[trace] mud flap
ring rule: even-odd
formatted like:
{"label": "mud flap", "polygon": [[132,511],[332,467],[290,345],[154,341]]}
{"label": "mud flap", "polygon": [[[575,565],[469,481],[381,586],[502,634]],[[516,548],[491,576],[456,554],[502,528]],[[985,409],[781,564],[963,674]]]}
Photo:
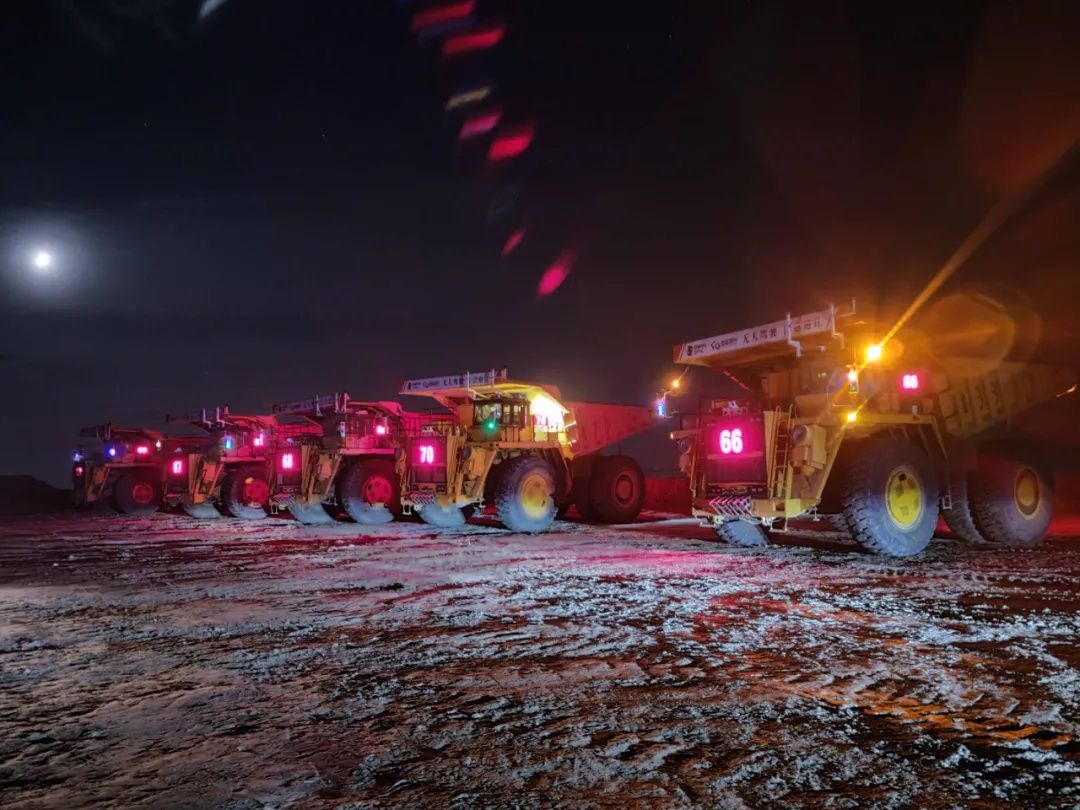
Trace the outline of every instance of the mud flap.
{"label": "mud flap", "polygon": [[288,510],[294,517],[299,522],[306,525],[323,525],[333,523],[334,519],[325,509],[321,503],[307,504],[302,504],[291,498],[287,505]]}
{"label": "mud flap", "polygon": [[185,513],[194,518],[203,519],[213,519],[222,518],[221,514],[214,505],[208,502],[198,503],[194,503],[183,501],[181,507]]}

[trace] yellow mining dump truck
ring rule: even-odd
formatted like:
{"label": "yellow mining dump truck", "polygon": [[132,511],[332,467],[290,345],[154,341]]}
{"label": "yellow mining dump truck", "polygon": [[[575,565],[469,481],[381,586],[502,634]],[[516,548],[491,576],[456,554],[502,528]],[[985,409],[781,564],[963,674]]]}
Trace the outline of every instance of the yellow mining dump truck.
{"label": "yellow mining dump truck", "polygon": [[270,500],[273,509],[286,508],[299,522],[307,524],[330,523],[333,519],[328,511],[343,512],[357,523],[372,525],[389,522],[401,511],[394,460],[403,414],[397,402],[365,402],[351,399],[346,392],[273,405],[274,415],[302,417],[318,428],[313,434],[295,435],[277,449],[277,460]]}
{"label": "yellow mining dump truck", "polygon": [[135,515],[153,514],[162,504],[163,491],[168,479],[187,476],[187,454],[206,440],[201,437],[169,437],[153,429],[120,427],[107,423],[81,429],[80,435],[95,442],[89,450],[81,446],[74,452],[72,469],[74,502],[78,507],[108,502],[120,513]]}
{"label": "yellow mining dump truck", "polygon": [[[693,411],[678,414],[679,425],[670,433],[680,449],[680,467],[689,477],[693,514],[713,526],[721,538],[736,545],[765,545],[770,532],[783,531],[791,518],[829,516],[868,551],[904,557],[922,552],[932,538],[940,513],[953,533],[970,542],[1034,545],[1046,534],[1052,511],[1052,477],[1029,448],[1007,429],[1009,417],[1076,388],[1073,370],[1007,361],[969,364],[935,353],[934,340],[915,326],[880,344],[885,331],[856,316],[853,302],[844,310],[828,309],[679,345],[673,350],[676,364],[709,367],[740,383],[746,393],[735,400],[703,398]],[[661,412],[671,405],[665,396],[657,405]]]}
{"label": "yellow mining dump truck", "polygon": [[401,500],[405,513],[417,513],[423,521],[442,527],[460,526],[470,510],[492,505],[499,521],[512,531],[539,532],[549,527],[559,511],[574,503],[584,518],[615,522],[631,521],[639,513],[644,497],[644,476],[638,463],[625,455],[601,456],[601,450],[657,424],[649,407],[568,402],[554,386],[508,379],[504,372],[492,372],[406,381],[400,393],[432,397],[447,410],[441,413],[411,414],[406,417],[396,465],[401,478]]}
{"label": "yellow mining dump truck", "polygon": [[234,414],[224,405],[210,410],[204,409],[179,415],[166,414],[166,422],[188,424],[206,431],[208,438],[201,446],[191,448],[187,460],[186,475],[167,475],[164,499],[168,506],[179,506],[192,517],[212,519],[222,517],[218,507],[229,516],[249,520],[267,518],[274,453],[283,440],[283,435],[298,432],[318,432],[317,426],[292,426],[281,424],[275,416]]}

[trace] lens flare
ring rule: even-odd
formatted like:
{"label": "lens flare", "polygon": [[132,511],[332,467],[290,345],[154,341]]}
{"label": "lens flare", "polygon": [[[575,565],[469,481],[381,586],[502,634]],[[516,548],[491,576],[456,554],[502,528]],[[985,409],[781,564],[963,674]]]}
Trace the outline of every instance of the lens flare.
{"label": "lens flare", "polygon": [[542,275],[538,285],[538,292],[540,296],[549,296],[556,292],[565,281],[571,271],[575,258],[573,251],[565,251]]}
{"label": "lens flare", "polygon": [[509,256],[519,245],[524,238],[525,234],[525,229],[518,229],[509,235],[503,247],[502,252],[503,257]]}

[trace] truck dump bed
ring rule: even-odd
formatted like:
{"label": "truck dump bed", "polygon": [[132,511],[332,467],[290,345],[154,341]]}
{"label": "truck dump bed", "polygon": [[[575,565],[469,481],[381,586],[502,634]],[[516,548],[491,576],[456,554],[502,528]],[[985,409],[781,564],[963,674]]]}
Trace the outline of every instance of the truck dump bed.
{"label": "truck dump bed", "polygon": [[639,406],[569,401],[564,404],[570,409],[567,427],[572,450],[575,455],[583,455],[597,451],[650,429],[657,424],[654,408]]}
{"label": "truck dump bed", "polygon": [[508,379],[505,370],[404,381],[401,394],[430,396],[446,408],[452,409],[466,402],[481,401],[486,397],[505,395],[522,397],[532,403],[534,415],[543,411],[549,418],[556,415],[565,428],[564,441],[569,441],[569,451],[575,456],[593,453],[651,428],[657,424],[654,408],[643,406],[595,403],[563,400],[560,390],[555,385]]}
{"label": "truck dump bed", "polygon": [[[933,411],[940,417],[947,432],[958,437],[973,436],[1026,410],[1066,392],[1077,381],[1074,369],[1001,360],[988,369],[985,362],[973,365],[963,357],[937,357],[927,362],[935,371],[930,375],[930,384],[922,395],[933,401]],[[843,320],[857,327],[867,327],[866,322],[852,321],[856,307],[852,301],[850,308],[840,311],[834,305],[827,309],[674,346],[675,363],[726,369],[768,364],[785,359],[793,361],[805,354],[843,345],[843,335],[837,324]]]}
{"label": "truck dump bed", "polygon": [[1049,401],[1075,387],[1076,376],[1070,369],[1043,365],[1032,365],[1006,361],[991,370],[969,376],[962,376],[954,372],[946,380],[946,387],[937,396],[939,411],[946,430],[955,436],[972,436],[1043,402]]}

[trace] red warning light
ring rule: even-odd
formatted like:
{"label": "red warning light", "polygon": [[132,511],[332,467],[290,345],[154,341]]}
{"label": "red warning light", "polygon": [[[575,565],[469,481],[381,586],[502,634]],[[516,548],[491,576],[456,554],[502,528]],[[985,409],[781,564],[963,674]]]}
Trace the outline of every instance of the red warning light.
{"label": "red warning light", "polygon": [[263,447],[265,444],[265,434],[261,433],[255,435],[253,439],[253,445],[256,447]]}
{"label": "red warning light", "polygon": [[136,448],[136,455],[148,455],[150,451],[149,446],[145,445],[137,445]]}
{"label": "red warning light", "polygon": [[296,464],[295,454],[292,452],[284,452],[280,458],[280,465],[282,470],[292,470],[295,468]]}
{"label": "red warning light", "polygon": [[170,473],[175,476],[183,475],[185,471],[185,460],[177,458],[179,459],[173,459],[170,465]]}
{"label": "red warning light", "polygon": [[916,391],[920,389],[921,385],[920,375],[916,373],[905,373],[901,379],[901,388],[906,391]]}
{"label": "red warning light", "polygon": [[383,436],[387,434],[387,426],[383,424],[377,424],[375,427],[375,431],[376,435]]}
{"label": "red warning light", "polygon": [[81,477],[84,473],[84,467],[81,465],[74,467],[74,473],[76,477]]}

